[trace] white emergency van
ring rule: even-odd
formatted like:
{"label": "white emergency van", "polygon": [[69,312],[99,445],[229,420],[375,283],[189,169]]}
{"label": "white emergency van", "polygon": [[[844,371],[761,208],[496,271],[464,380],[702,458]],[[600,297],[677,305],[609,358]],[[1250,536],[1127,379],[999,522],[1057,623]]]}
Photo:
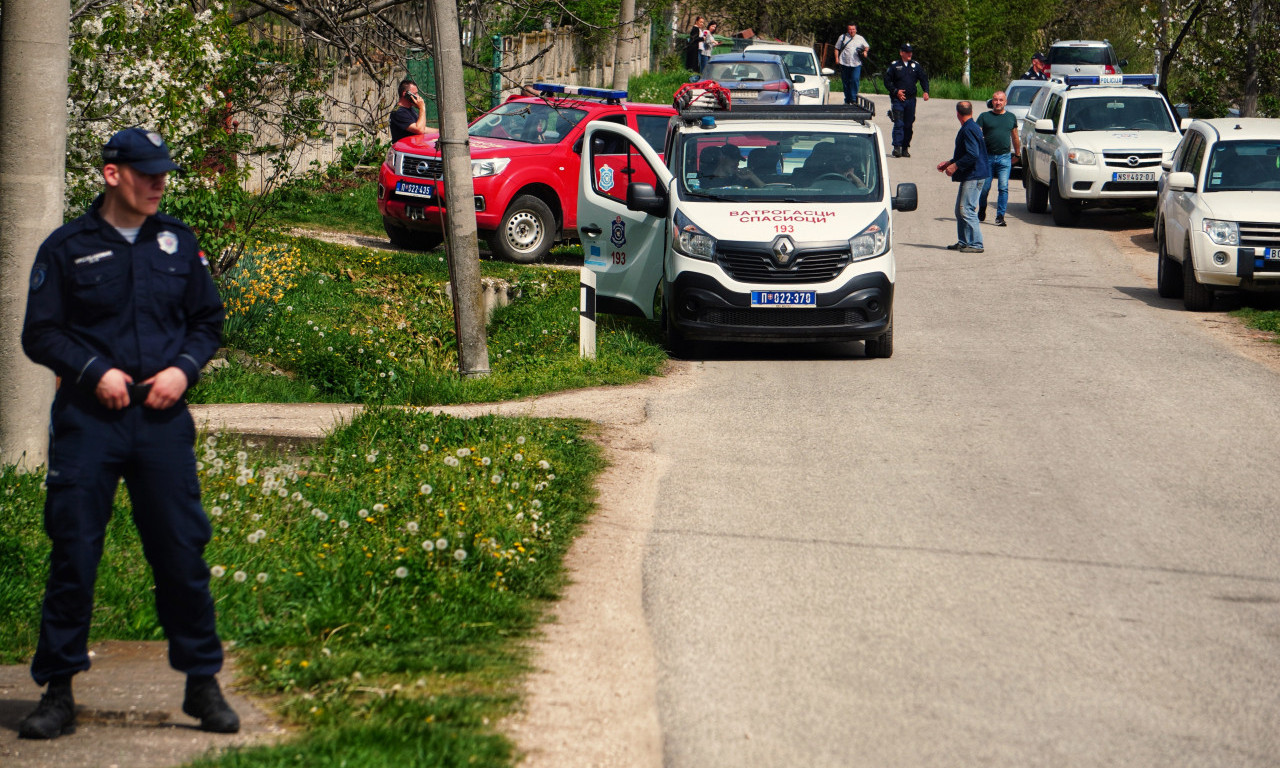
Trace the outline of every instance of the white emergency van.
{"label": "white emergency van", "polygon": [[[595,272],[598,311],[661,319],[670,344],[677,345],[685,340],[736,341],[865,341],[868,357],[890,357],[893,349],[894,211],[914,211],[918,200],[915,184],[901,184],[892,196],[884,146],[869,100],[853,105],[685,109],[672,119],[665,145],[665,161],[637,133],[617,124],[594,123],[587,128],[579,191],[578,226],[586,266]],[[652,177],[656,184],[631,179]]]}

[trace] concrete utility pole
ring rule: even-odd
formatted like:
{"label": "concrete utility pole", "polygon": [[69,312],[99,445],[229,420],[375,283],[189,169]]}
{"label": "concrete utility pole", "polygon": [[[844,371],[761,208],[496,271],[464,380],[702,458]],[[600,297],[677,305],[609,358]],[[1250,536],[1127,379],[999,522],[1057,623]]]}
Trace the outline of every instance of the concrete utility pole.
{"label": "concrete utility pole", "polygon": [[432,35],[441,131],[439,141],[443,163],[446,208],[445,229],[449,271],[453,290],[455,328],[458,340],[459,372],[465,378],[486,376],[490,373],[485,325],[486,317],[482,301],[473,178],[471,171],[461,45],[456,4],[451,0],[432,0]]}
{"label": "concrete utility pole", "polygon": [[616,41],[612,88],[616,90],[625,90],[628,86],[630,70],[630,62],[633,56],[635,11],[635,0],[622,0],[619,18],[620,25]]}
{"label": "concrete utility pole", "polygon": [[66,146],[69,4],[42,0],[5,0],[0,27],[0,462],[31,470],[46,462],[49,414],[54,391],[53,373],[29,361],[21,350],[20,338],[31,269],[38,246],[49,233],[62,224]]}

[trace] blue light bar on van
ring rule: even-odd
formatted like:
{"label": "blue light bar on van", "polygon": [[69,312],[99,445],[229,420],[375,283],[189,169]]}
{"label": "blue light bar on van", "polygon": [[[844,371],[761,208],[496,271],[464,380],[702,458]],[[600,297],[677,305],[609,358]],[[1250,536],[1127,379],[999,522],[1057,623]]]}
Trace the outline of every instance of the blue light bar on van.
{"label": "blue light bar on van", "polygon": [[1075,75],[1064,76],[1063,80],[1067,86],[1090,85],[1136,85],[1153,86],[1157,84],[1157,76],[1153,74],[1136,74],[1134,75],[1095,75],[1091,76]]}
{"label": "blue light bar on van", "polygon": [[610,100],[621,100],[626,98],[628,94],[626,90],[615,90],[545,83],[536,83],[532,86],[540,93],[544,94],[555,93],[592,98],[598,98]]}

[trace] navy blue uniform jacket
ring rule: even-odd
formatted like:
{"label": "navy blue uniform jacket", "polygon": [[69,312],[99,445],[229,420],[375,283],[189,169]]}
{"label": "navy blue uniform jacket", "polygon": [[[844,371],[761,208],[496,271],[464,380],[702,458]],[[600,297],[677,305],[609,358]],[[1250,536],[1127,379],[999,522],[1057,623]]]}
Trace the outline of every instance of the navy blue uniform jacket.
{"label": "navy blue uniform jacket", "polygon": [[192,231],[178,219],[160,213],[146,218],[133,245],[100,217],[101,196],[84,215],[54,231],[39,248],[31,274],[22,343],[26,355],[91,396],[103,374],[118,367],[139,383],[171,365],[185,371],[190,386],[220,344],[224,308]]}

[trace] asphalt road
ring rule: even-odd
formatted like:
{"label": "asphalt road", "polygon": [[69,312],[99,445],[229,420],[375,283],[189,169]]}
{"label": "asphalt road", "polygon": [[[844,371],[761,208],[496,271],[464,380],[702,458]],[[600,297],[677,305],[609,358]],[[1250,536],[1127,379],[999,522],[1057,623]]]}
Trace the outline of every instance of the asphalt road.
{"label": "asphalt road", "polygon": [[921,102],[912,159],[890,160],[893,181],[919,184],[920,209],[894,218],[898,266],[893,359],[863,359],[860,344],[811,347],[700,346],[691,386],[648,403],[656,450],[668,467],[659,488],[643,563],[644,609],[656,655],[658,709],[665,766],[1253,766],[1280,765],[1280,479],[1280,376],[1212,338],[1175,302],[1162,300],[1119,254],[1107,229],[1136,226],[1134,215],[1087,216],[1072,230],[1026,212],[1021,185],[1013,182],[1008,228],[984,227],[986,253],[963,256],[943,249],[956,238],[952,209],[956,186],[933,168],[949,155],[957,126],[952,101]]}

